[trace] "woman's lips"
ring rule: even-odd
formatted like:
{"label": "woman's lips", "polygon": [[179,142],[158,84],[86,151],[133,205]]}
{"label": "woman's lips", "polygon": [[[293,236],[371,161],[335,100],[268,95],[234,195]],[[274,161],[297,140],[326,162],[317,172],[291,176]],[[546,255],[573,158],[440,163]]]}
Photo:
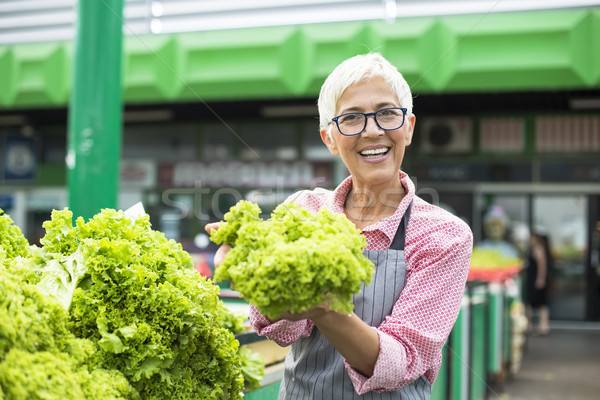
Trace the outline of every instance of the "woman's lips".
{"label": "woman's lips", "polygon": [[380,162],[385,160],[389,157],[390,149],[389,147],[383,147],[380,146],[376,147],[369,147],[364,149],[359,152],[359,154],[363,161],[371,163],[375,163]]}

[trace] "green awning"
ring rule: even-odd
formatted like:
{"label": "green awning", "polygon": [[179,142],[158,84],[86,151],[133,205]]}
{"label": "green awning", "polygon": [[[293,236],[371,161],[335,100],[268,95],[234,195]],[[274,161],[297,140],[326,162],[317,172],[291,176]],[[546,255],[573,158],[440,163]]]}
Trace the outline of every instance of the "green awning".
{"label": "green awning", "polygon": [[[127,36],[124,43],[123,98],[125,105],[129,104],[307,97],[314,98],[327,74],[342,60],[352,55],[376,50],[392,61],[405,76],[415,93],[463,93],[467,92],[588,89],[600,87],[600,8],[572,9],[397,19],[391,24],[384,21],[355,22],[208,31],[167,35]],[[67,106],[70,92],[73,48],[71,42],[51,42],[0,47],[0,109]]]}

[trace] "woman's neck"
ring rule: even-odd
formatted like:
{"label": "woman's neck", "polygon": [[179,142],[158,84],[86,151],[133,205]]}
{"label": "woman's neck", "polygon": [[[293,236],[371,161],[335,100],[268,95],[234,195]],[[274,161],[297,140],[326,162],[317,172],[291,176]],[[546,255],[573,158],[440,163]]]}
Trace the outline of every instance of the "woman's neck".
{"label": "woman's neck", "polygon": [[398,184],[393,186],[388,185],[383,188],[377,188],[362,186],[357,187],[354,183],[346,199],[344,210],[347,217],[360,229],[379,221],[394,214],[398,206],[405,195],[405,190],[399,180]]}

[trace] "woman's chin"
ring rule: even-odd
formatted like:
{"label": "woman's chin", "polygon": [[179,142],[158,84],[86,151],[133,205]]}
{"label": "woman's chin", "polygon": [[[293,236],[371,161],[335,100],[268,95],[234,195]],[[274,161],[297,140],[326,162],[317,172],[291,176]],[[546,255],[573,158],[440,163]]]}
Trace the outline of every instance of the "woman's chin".
{"label": "woman's chin", "polygon": [[395,187],[399,178],[399,169],[385,168],[375,170],[371,171],[361,171],[361,173],[356,175],[354,173],[352,176],[354,181],[361,184],[361,186],[370,186],[375,187],[386,186]]}

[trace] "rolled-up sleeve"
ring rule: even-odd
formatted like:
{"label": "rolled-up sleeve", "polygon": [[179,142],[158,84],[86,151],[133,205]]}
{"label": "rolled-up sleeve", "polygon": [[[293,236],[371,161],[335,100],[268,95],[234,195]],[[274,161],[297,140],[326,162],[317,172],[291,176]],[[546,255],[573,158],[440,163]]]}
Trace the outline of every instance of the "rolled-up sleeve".
{"label": "rolled-up sleeve", "polygon": [[373,374],[369,379],[356,370],[344,359],[345,367],[356,391],[360,396],[370,391],[380,392],[398,389],[394,383],[401,381],[405,373],[405,368],[402,367],[406,365],[405,355],[400,349],[397,339],[378,330],[380,349],[379,355],[375,365]]}
{"label": "rolled-up sleeve", "polygon": [[313,322],[309,320],[292,321],[284,320],[280,320],[272,323],[267,317],[260,313],[256,307],[250,304],[249,319],[254,330],[258,335],[265,336],[274,341],[280,346],[285,347],[293,343],[302,337],[308,337],[311,333],[314,326]]}

